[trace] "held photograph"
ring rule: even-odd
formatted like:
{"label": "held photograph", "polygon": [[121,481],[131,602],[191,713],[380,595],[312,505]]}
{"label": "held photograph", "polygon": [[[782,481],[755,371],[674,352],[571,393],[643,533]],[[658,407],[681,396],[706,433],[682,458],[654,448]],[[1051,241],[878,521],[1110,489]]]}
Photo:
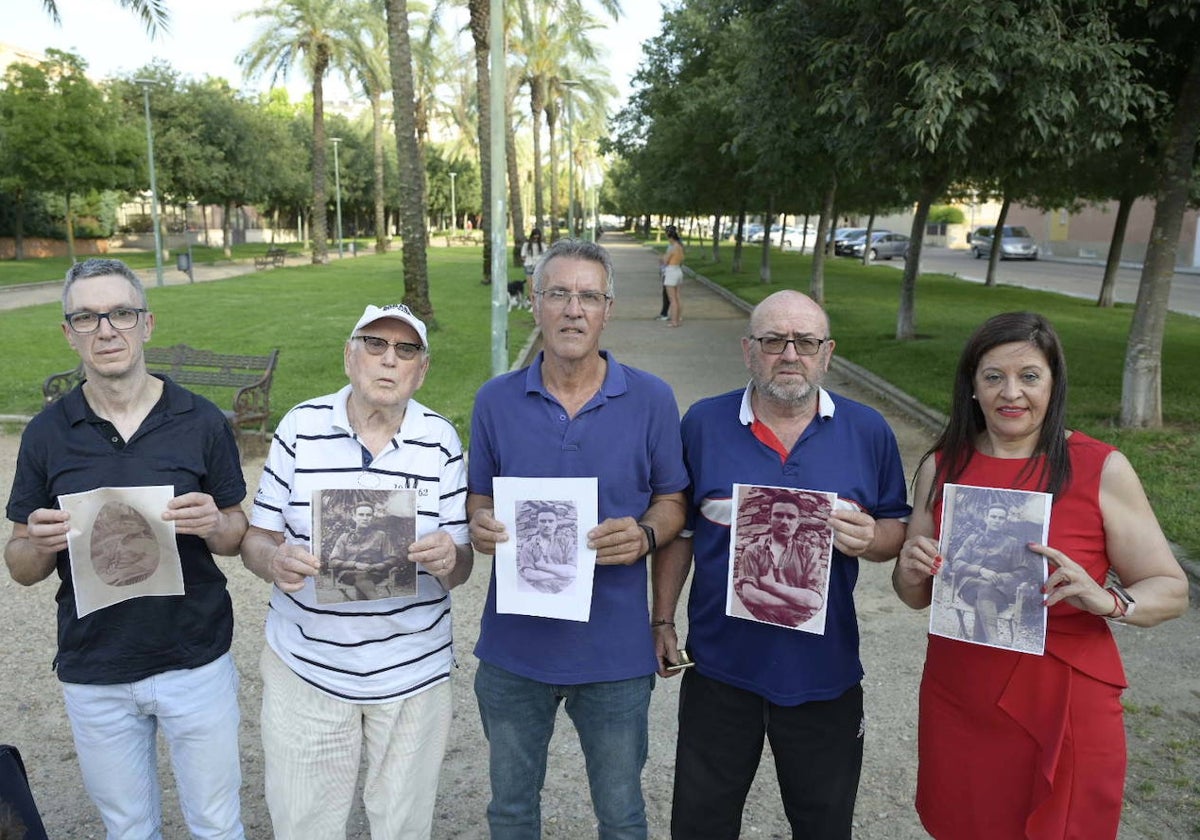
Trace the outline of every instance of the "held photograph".
{"label": "held photograph", "polygon": [[735,484],[733,490],[735,512],[731,540],[726,615],[818,634],[824,633],[830,562],[832,558],[833,538],[828,521],[836,502],[837,494],[799,489]]}
{"label": "held photograph", "polygon": [[939,549],[945,565],[934,580],[929,633],[971,643],[1041,655],[1045,647],[1046,612],[1041,591],[1047,576],[1045,559],[1026,547],[1030,542],[1045,543],[1049,529],[1052,496],[1043,493],[949,484],[944,489],[943,515]]}
{"label": "held photograph", "polygon": [[416,565],[408,560],[408,548],[416,538],[416,490],[375,490],[355,488],[351,489],[327,489],[315,491],[312,498],[313,536],[313,552],[320,562],[320,570],[315,583],[317,603],[330,604],[401,597],[416,597]]}
{"label": "held photograph", "polygon": [[587,547],[586,535],[597,523],[596,479],[592,477],[570,478],[535,478],[500,476],[494,482],[495,516],[504,525],[511,538],[497,544],[495,553],[497,612],[578,621],[589,620],[595,567],[595,551]]}

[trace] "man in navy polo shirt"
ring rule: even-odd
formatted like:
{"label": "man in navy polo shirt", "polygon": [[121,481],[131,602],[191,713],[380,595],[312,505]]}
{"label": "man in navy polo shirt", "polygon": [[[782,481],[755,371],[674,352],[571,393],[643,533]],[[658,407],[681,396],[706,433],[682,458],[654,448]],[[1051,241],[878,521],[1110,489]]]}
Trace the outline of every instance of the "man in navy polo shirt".
{"label": "man in navy polo shirt", "polygon": [[[155,740],[160,727],[169,747],[184,817],[194,838],[241,838],[237,674],[229,653],[234,618],[225,578],[212,555],[236,556],[248,522],[240,507],[246,489],[233,434],[222,412],[212,403],[146,371],[142,345],[151,338],[155,322],[139,279],[120,260],[90,259],[69,269],[63,293],[65,338],[81,359],[86,381],[33,418],[23,434],[7,515],[15,523],[4,557],[14,581],[31,586],[58,571],[58,653],[55,659],[86,789],[100,811],[109,837],[161,837],[161,811]],[[174,522],[185,595],[136,597],[78,617],[67,542],[71,515],[58,507],[59,496],[102,488],[172,485],[175,494],[161,518]]]}
{"label": "man in navy polo shirt", "polygon": [[[903,541],[905,519],[909,514],[902,465],[894,435],[877,411],[820,388],[834,349],[826,313],[806,295],[790,290],[772,294],[755,308],[741,346],[752,381],[747,388],[696,402],[683,418],[682,435],[691,482],[687,530],[655,558],[652,619],[661,676],[673,676],[666,666],[681,660],[673,619],[694,554],[695,568],[689,599],[687,651],[695,663],[681,687],[672,823],[673,838],[739,838],[743,805],[759,764],[764,737],[771,741],[785,812],[797,838],[849,840],[863,752],[863,701],[854,596],[859,558],[881,563],[895,557]],[[834,540],[824,633],[820,635],[726,615],[733,488],[734,483],[836,492],[839,500],[829,521]]]}
{"label": "man in navy polo shirt", "polygon": [[547,749],[561,700],[580,738],[601,840],[648,837],[640,777],[648,752],[648,703],[657,665],[646,604],[647,555],[675,537],[683,523],[687,476],[682,462],[676,402],[669,385],[650,374],[619,364],[611,353],[598,349],[611,309],[614,290],[611,260],[603,247],[587,242],[561,239],[548,250],[534,273],[534,316],[543,333],[543,350],[528,368],[492,379],[479,390],[473,412],[468,477],[471,540],[479,552],[494,555],[496,543],[511,538],[493,515],[493,479],[499,476],[598,478],[598,525],[586,535],[597,554],[590,620],[582,622],[497,613],[494,569],[475,651],[480,660],[475,685],[484,731],[489,740],[491,792],[488,819],[492,838],[540,838],[540,794],[546,771]]}

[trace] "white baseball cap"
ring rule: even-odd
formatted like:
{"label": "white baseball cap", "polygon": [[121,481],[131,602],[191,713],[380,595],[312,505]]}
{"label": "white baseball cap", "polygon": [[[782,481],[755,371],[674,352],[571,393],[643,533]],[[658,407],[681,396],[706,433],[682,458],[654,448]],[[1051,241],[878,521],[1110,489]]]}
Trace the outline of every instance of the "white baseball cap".
{"label": "white baseball cap", "polygon": [[426,326],[420,319],[416,317],[406,305],[400,304],[391,304],[381,307],[373,305],[368,305],[350,333],[351,339],[365,326],[381,319],[394,319],[407,324],[415,330],[422,345],[428,350],[428,342]]}

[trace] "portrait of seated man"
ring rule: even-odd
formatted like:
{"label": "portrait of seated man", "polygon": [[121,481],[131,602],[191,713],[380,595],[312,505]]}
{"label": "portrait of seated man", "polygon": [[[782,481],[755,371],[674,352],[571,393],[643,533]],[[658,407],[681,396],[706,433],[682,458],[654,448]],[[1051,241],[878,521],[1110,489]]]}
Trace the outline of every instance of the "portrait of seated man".
{"label": "portrait of seated man", "polygon": [[957,596],[974,608],[975,616],[973,634],[975,640],[993,644],[999,641],[997,615],[1013,605],[1021,586],[1027,584],[1040,587],[1042,574],[1040,557],[1027,549],[1021,540],[1014,536],[1010,527],[1008,507],[994,503],[986,509],[983,530],[967,536],[954,559],[959,566]]}
{"label": "portrait of seated man", "polygon": [[771,502],[767,533],[755,538],[742,549],[734,584],[735,593],[752,616],[762,621],[792,627],[805,623],[823,606],[822,590],[826,574],[826,550],[817,532],[801,527],[802,511],[797,500],[782,496]]}
{"label": "portrait of seated man", "polygon": [[388,578],[391,571],[404,557],[404,552],[388,532],[377,525],[374,504],[360,502],[353,509],[353,529],[338,537],[330,557],[330,565],[337,583],[351,585],[352,591],[340,586],[352,600],[369,600],[388,596],[389,590],[379,588]]}
{"label": "portrait of seated man", "polygon": [[561,592],[574,582],[577,572],[576,548],[575,541],[567,534],[557,506],[543,504],[536,508],[536,532],[522,540],[518,550],[517,569],[520,580],[539,592],[550,594]]}

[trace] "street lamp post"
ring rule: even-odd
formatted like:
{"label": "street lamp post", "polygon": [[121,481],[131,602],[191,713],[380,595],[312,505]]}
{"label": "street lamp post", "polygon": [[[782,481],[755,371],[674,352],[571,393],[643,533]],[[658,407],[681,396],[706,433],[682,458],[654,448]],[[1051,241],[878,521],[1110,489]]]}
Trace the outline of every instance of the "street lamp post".
{"label": "street lamp post", "polygon": [[572,239],[575,235],[574,212],[574,187],[573,124],[574,120],[571,105],[571,89],[581,84],[578,80],[563,79],[559,82],[564,88],[564,97],[566,109],[566,118],[568,153],[568,237]]}
{"label": "street lamp post", "polygon": [[449,175],[451,183],[451,210],[452,214],[451,225],[451,236],[453,237],[456,233],[457,218],[456,213],[456,204],[455,181],[457,175],[457,171],[450,171]]}
{"label": "street lamp post", "polygon": [[152,220],[154,236],[155,250],[156,285],[160,287],[164,285],[162,254],[162,244],[157,191],[152,128],[149,101],[149,87],[154,83],[153,79],[134,79],[136,84],[142,87],[144,102],[147,138],[150,185],[152,197]]}
{"label": "street lamp post", "polygon": [[336,230],[338,245],[338,251],[339,259],[343,258],[342,206],[341,202],[340,179],[340,171],[338,151],[341,138],[335,137],[329,139],[333,143],[335,163],[335,184],[336,206]]}

